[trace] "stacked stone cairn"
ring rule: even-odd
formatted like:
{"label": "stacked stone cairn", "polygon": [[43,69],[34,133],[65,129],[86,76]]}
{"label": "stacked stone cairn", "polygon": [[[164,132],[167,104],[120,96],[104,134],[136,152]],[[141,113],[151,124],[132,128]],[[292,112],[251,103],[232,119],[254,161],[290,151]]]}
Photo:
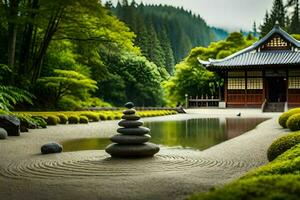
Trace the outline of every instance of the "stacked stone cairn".
{"label": "stacked stone cairn", "polygon": [[124,158],[132,158],[151,157],[155,154],[159,152],[160,148],[156,145],[148,142],[151,138],[150,133],[150,129],[142,127],[143,123],[138,115],[136,115],[136,111],[132,102],[129,102],[124,105],[128,109],[123,112],[122,120],[117,124],[123,128],[116,129],[119,134],[110,137],[111,141],[115,143],[110,145],[106,148],[106,152],[113,157]]}

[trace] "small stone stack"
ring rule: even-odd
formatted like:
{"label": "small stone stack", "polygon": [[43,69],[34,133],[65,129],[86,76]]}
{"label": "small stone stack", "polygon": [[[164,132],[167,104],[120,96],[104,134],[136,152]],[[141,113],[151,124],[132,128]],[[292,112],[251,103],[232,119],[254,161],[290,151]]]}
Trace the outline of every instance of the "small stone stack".
{"label": "small stone stack", "polygon": [[137,115],[136,116],[136,111],[132,102],[127,102],[124,107],[129,108],[123,112],[122,120],[117,124],[122,127],[117,130],[118,134],[111,137],[111,141],[115,143],[110,145],[106,148],[106,152],[113,157],[127,158],[150,157],[159,152],[160,148],[156,145],[148,142],[151,138],[150,134],[150,129],[143,127],[142,128],[143,122],[138,120],[141,118]]}

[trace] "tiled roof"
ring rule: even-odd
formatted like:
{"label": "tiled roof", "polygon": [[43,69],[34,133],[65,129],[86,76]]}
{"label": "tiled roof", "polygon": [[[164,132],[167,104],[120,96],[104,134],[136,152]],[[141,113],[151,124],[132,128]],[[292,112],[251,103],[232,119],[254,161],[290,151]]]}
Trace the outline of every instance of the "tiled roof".
{"label": "tiled roof", "polygon": [[[223,59],[215,60],[210,58],[209,61],[204,61],[199,59],[200,63],[208,68],[229,67],[255,66],[260,65],[273,65],[296,64],[300,64],[300,51],[296,50],[298,49],[300,50],[300,41],[295,39],[279,27],[279,25],[275,25],[275,26],[267,35],[257,42],[247,48],[229,56]],[[291,43],[295,47],[296,51],[288,50],[280,51],[258,51],[259,47],[268,41],[274,34],[278,34]]]}
{"label": "tiled roof", "polygon": [[211,60],[211,64],[207,65],[210,66],[224,66],[222,67],[231,66],[245,66],[266,65],[274,65],[295,64],[300,64],[300,52],[286,51],[275,51],[277,52],[271,51],[273,52],[259,52],[251,53],[253,52],[245,53],[244,53],[222,61],[215,60]]}

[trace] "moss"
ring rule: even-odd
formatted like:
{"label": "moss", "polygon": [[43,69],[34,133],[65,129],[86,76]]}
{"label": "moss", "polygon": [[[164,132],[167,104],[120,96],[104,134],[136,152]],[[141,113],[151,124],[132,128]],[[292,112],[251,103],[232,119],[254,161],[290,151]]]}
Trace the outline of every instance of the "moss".
{"label": "moss", "polygon": [[84,124],[88,124],[89,123],[89,119],[85,116],[80,116],[79,123]]}
{"label": "moss", "polygon": [[284,113],[280,116],[278,121],[280,125],[284,128],[287,128],[287,121],[289,118],[291,116],[295,114],[296,114],[300,113],[300,108],[294,108],[296,109],[292,109]]}
{"label": "moss", "polygon": [[59,118],[58,117],[54,115],[51,115],[47,117],[47,125],[57,125],[59,122]]}
{"label": "moss", "polygon": [[60,121],[59,124],[67,124],[68,120],[68,117],[64,114],[60,113],[55,115],[58,117],[59,117]]}
{"label": "moss", "polygon": [[37,116],[33,116],[32,119],[34,122],[35,123],[37,124],[38,128],[47,128],[47,123],[43,117]]}
{"label": "moss", "polygon": [[68,117],[68,120],[69,124],[78,124],[80,119],[80,117],[76,115],[72,115]]}
{"label": "moss", "polygon": [[275,159],[275,158],[286,151],[299,143],[300,143],[300,132],[296,132],[282,137],[274,141],[270,147],[269,146],[267,154],[269,161],[271,161]]}
{"label": "moss", "polygon": [[273,200],[277,199],[292,200],[298,200],[300,193],[300,176],[294,175],[282,175],[284,176],[276,175],[270,176],[261,176],[253,178],[247,179],[243,179],[227,185],[221,189],[217,189],[207,193],[196,194],[190,197],[189,200]]}

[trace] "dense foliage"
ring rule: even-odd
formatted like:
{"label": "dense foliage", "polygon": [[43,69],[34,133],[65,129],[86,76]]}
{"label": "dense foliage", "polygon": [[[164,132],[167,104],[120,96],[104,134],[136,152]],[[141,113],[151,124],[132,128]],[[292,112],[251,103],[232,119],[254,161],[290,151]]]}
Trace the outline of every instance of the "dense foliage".
{"label": "dense foliage", "polygon": [[[165,67],[167,71],[171,74],[173,73],[173,69],[176,63],[180,62],[185,57],[186,57],[191,48],[198,46],[207,46],[213,39],[213,33],[210,28],[202,18],[198,15],[192,14],[192,11],[187,11],[182,8],[176,8],[164,5],[152,5],[136,4],[134,0],[129,3],[127,0],[123,0],[121,3],[119,2],[116,7],[112,7],[113,12],[133,30],[137,35],[136,43],[141,49],[143,54],[150,60],[160,67]],[[111,4],[106,4],[111,8]]]}
{"label": "dense foliage", "polygon": [[[130,100],[141,106],[154,106],[164,104],[160,83],[168,76],[166,69],[149,61],[142,55],[139,47],[135,45],[136,36],[124,23],[120,21],[105,7],[97,0],[54,1],[36,0],[27,0],[23,1],[12,0],[0,2],[0,38],[1,42],[0,51],[1,55],[0,60],[1,66],[7,66],[9,72],[0,79],[1,90],[0,94],[1,107],[6,109],[17,103],[25,101],[31,103],[30,98],[35,96],[35,109],[75,109],[79,107],[100,106],[110,106],[103,99],[117,106],[121,105],[126,101]],[[26,90],[34,93],[31,96]]]}
{"label": "dense foliage", "polygon": [[300,113],[300,108],[295,108],[293,109],[292,109],[280,115],[279,119],[278,120],[279,124],[284,128],[287,128],[287,122],[288,120],[292,115]]}
{"label": "dense foliage", "polygon": [[199,96],[203,95],[214,96],[218,95],[218,88],[224,83],[216,75],[211,72],[207,71],[204,67],[200,65],[198,59],[207,60],[210,58],[215,58],[220,59],[230,55],[250,45],[257,40],[256,38],[250,37],[245,38],[241,33],[235,32],[229,35],[226,40],[222,40],[218,42],[213,42],[207,47],[197,47],[192,49],[188,57],[184,59],[181,63],[177,64],[175,68],[175,74],[169,80],[165,82],[164,86],[166,91],[166,96],[169,101],[169,104],[184,103],[185,95],[186,93],[190,96]]}

